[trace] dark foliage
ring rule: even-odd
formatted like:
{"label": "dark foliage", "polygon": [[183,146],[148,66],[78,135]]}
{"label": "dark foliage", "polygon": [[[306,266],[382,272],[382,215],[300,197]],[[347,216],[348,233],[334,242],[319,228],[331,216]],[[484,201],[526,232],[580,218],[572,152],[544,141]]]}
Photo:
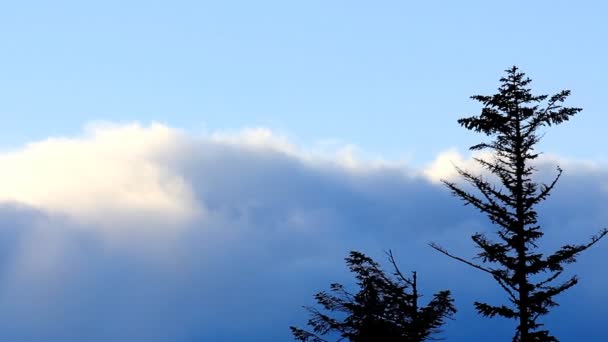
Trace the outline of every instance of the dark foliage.
{"label": "dark foliage", "polygon": [[492,240],[480,233],[473,235],[472,240],[480,250],[478,257],[483,263],[477,264],[451,254],[445,249],[435,244],[430,244],[433,248],[453,258],[490,274],[506,293],[511,304],[496,306],[480,302],[474,303],[478,313],[488,317],[500,316],[517,320],[518,324],[513,341],[523,342],[540,341],[557,341],[538,321],[539,317],[549,313],[550,309],[557,305],[553,298],[578,283],[576,275],[562,282],[557,281],[564,270],[564,265],[575,262],[575,258],[606,235],[607,229],[603,230],[586,244],[573,245],[569,244],[546,256],[539,252],[539,241],[544,234],[537,221],[536,206],[547,198],[563,172],[558,166],[556,179],[547,184],[535,182],[532,178],[536,170],[531,163],[540,155],[533,150],[541,138],[538,131],[545,126],[557,125],[567,121],[582,109],[562,106],[571,91],[565,90],[552,96],[544,95],[533,95],[528,87],[531,81],[516,67],[507,70],[497,94],[486,96],[477,95],[471,98],[484,104],[480,115],[461,119],[458,123],[467,129],[492,137],[493,141],[472,146],[471,150],[491,150],[492,158],[476,158],[477,163],[497,178],[496,185],[483,176],[474,174],[462,169],[458,169],[459,174],[476,189],[475,195],[452,182],[444,182],[454,195],[486,214],[497,229],[497,241]]}
{"label": "dark foliage", "polygon": [[[439,333],[446,318],[451,318],[456,311],[449,291],[441,291],[435,294],[426,307],[419,307],[420,294],[418,293],[416,273],[410,278],[405,277],[399,270],[391,253],[389,251],[389,259],[394,269],[392,276],[385,273],[375,261],[360,252],[353,251],[345,260],[351,272],[355,273],[359,290],[356,294],[350,293],[343,285],[335,283],[330,285],[331,293],[322,292],[315,294],[315,300],[328,314],[311,307],[304,307],[312,314],[308,324],[312,329],[312,333],[295,327],[291,327],[292,332],[297,341],[318,342],[328,342],[322,336],[336,336],[337,341],[368,342],[378,341],[391,342],[417,342],[430,340]],[[337,317],[330,317],[329,312],[337,313]]]}

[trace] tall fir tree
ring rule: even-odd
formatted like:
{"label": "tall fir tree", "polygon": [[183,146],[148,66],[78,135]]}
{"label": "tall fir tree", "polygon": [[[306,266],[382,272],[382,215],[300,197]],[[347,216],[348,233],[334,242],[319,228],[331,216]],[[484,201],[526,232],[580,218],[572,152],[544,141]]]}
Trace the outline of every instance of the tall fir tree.
{"label": "tall fir tree", "polygon": [[537,320],[542,316],[548,314],[551,308],[557,306],[554,297],[577,284],[578,279],[575,275],[564,281],[557,281],[566,264],[573,263],[578,255],[602,239],[608,232],[605,228],[585,244],[568,244],[547,255],[540,253],[539,245],[544,234],[538,222],[536,207],[549,196],[563,171],[557,166],[557,176],[548,184],[536,182],[533,177],[537,171],[532,163],[540,155],[533,149],[543,136],[539,132],[543,127],[561,124],[580,112],[581,108],[570,108],[562,105],[571,92],[566,89],[554,95],[533,95],[528,87],[531,80],[515,66],[506,71],[506,76],[501,78],[498,93],[488,96],[476,95],[471,98],[484,105],[480,115],[459,119],[458,123],[467,129],[493,137],[491,141],[472,146],[471,151],[488,150],[492,153],[490,158],[475,158],[476,162],[495,178],[495,183],[488,177],[457,168],[461,177],[475,189],[474,193],[449,181],[443,181],[453,194],[484,213],[496,227],[497,238],[492,240],[482,233],[473,234],[472,240],[480,250],[478,254],[481,264],[453,255],[439,245],[431,243],[432,247],[450,257],[490,274],[506,293],[511,305],[493,305],[475,301],[475,307],[480,314],[489,317],[500,316],[518,321],[513,341],[522,342],[559,341]]}
{"label": "tall fir tree", "polygon": [[[312,307],[304,307],[312,314],[307,324],[312,328],[312,332],[294,327],[290,327],[296,340],[307,342],[328,342],[323,336],[335,336],[336,341],[367,342],[420,342],[434,339],[447,318],[451,318],[456,311],[449,291],[441,291],[435,294],[426,306],[420,306],[419,301],[420,295],[418,291],[416,273],[410,278],[405,277],[398,268],[392,255],[389,251],[389,259],[393,266],[393,276],[387,275],[374,260],[359,252],[353,251],[346,259],[347,265],[355,275],[360,290],[356,293],[351,293],[341,284],[335,283],[330,285],[331,293],[323,292],[315,294],[315,300],[325,311]],[[338,313],[334,317],[330,316],[330,312]]]}

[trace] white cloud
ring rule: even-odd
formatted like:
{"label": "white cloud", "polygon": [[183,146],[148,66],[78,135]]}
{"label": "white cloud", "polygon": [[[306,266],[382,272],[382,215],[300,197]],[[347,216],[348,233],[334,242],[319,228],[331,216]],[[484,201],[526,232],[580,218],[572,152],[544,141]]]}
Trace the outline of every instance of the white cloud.
{"label": "white cloud", "polygon": [[[86,127],[84,134],[76,137],[56,137],[30,143],[21,148],[0,154],[0,201],[21,203],[42,210],[48,214],[64,216],[77,222],[77,226],[114,234],[125,234],[129,231],[162,227],[176,229],[194,222],[211,226],[219,214],[209,215],[206,203],[225,195],[216,191],[238,194],[233,198],[238,201],[239,191],[244,193],[255,178],[272,183],[264,174],[266,169],[254,170],[257,158],[267,164],[270,170],[274,167],[273,160],[294,163],[294,167],[313,170],[350,173],[373,172],[384,169],[406,171],[405,165],[381,160],[364,160],[354,145],[334,144],[331,149],[303,149],[290,142],[286,136],[277,134],[265,128],[254,128],[231,132],[217,132],[201,137],[186,136],[179,131],[158,123],[145,126],[135,123],[126,124],[96,123]],[[234,208],[248,210],[270,199],[255,193],[255,199],[251,198],[229,204]],[[293,217],[303,217],[302,212],[289,214]],[[186,172],[190,165],[197,174]],[[237,183],[242,189],[233,188]]]}
{"label": "white cloud", "polygon": [[[182,223],[203,219],[208,213],[207,202],[213,202],[213,196],[226,196],[218,192],[240,192],[246,200],[246,189],[257,179],[272,183],[269,173],[278,163],[293,163],[292,168],[300,168],[309,172],[337,172],[345,182],[349,177],[387,173],[401,176],[403,182],[423,177],[436,184],[442,179],[457,180],[456,166],[476,172],[482,171],[472,157],[488,157],[486,152],[465,156],[453,148],[439,154],[427,167],[417,170],[410,168],[402,161],[388,161],[381,158],[366,158],[362,152],[354,146],[346,144],[320,144],[308,149],[297,146],[286,136],[277,134],[265,128],[254,128],[231,132],[218,132],[200,137],[187,136],[179,131],[157,123],[145,126],[136,123],[126,124],[98,123],[87,127],[83,136],[64,138],[53,138],[31,143],[18,150],[0,154],[0,201],[19,202],[52,213],[70,217],[85,225],[111,227],[123,222],[128,226],[156,226],[163,223],[177,228]],[[554,155],[543,155],[539,162],[543,165],[560,165],[568,171],[602,173],[603,166],[593,162],[568,160]],[[187,172],[188,164],[197,174]],[[258,203],[267,199],[255,197]],[[230,185],[242,187],[237,190]]]}
{"label": "white cloud", "polygon": [[255,128],[248,128],[238,131],[231,132],[227,131],[215,132],[210,135],[210,141],[216,143],[261,150],[267,150],[281,152],[291,155],[297,155],[298,152],[296,146],[292,144],[286,136],[276,134],[269,129],[261,127]]}
{"label": "white cloud", "polygon": [[[468,281],[482,275],[459,268],[425,246],[430,239],[472,256],[468,233],[487,228],[487,222],[469,208],[465,208],[436,182],[440,179],[454,179],[454,164],[473,171],[480,170],[471,158],[452,149],[441,154],[427,168],[413,169],[403,162],[371,158],[355,147],[333,142],[303,148],[287,137],[262,128],[192,137],[158,123],[147,126],[99,124],[89,127],[83,136],[42,140],[0,155],[0,201],[21,202],[37,211],[8,209],[0,204],[0,272],[5,276],[0,283],[0,329],[7,340],[64,340],[67,333],[74,340],[124,341],[141,340],[242,340],[254,336],[261,340],[287,340],[287,325],[298,323],[285,312],[300,314],[299,307],[311,303],[311,294],[344,275],[342,261],[348,249],[358,249],[381,258],[383,249],[392,248],[402,259],[404,269],[420,269],[429,287],[442,284],[448,276],[460,303],[465,303],[475,290]],[[546,221],[560,241],[582,241],[608,220],[604,206],[608,195],[600,189],[608,178],[608,167],[594,163],[574,162],[549,155],[543,159],[549,166],[559,162],[567,173],[544,211],[550,213]],[[120,238],[114,248],[107,248],[105,235],[109,231]],[[165,230],[178,233],[162,239],[147,238]],[[585,273],[585,279],[605,280],[603,275]],[[251,331],[251,317],[255,317],[259,332]],[[61,229],[65,226],[86,227],[90,230]],[[82,324],[103,321],[104,326]]]}
{"label": "white cloud", "polygon": [[[461,153],[455,148],[451,148],[439,154],[433,161],[423,168],[422,173],[425,177],[434,183],[440,183],[441,180],[454,181],[460,179],[456,167],[472,172],[474,174],[478,173],[488,174],[488,171],[481,166],[474,158],[480,158],[486,160],[492,160],[492,155],[487,151],[476,151],[466,156]],[[535,162],[536,167],[539,169],[541,175],[549,171],[553,172],[558,165],[568,172],[577,174],[584,173],[601,174],[607,169],[606,165],[594,161],[584,160],[568,159],[555,154],[541,154]]]}
{"label": "white cloud", "polygon": [[83,223],[102,224],[110,227],[116,220],[129,218],[146,217],[146,220],[165,219],[180,221],[198,215],[202,209],[196,202],[186,181],[163,163],[168,155],[175,153],[180,133],[156,123],[146,128],[136,124],[122,125],[100,124],[88,127],[85,136],[73,138],[53,138],[29,144],[22,149],[0,155],[0,200],[20,202],[43,210],[47,212],[69,216]]}
{"label": "white cloud", "polygon": [[[234,207],[249,206],[269,200],[261,197],[247,199],[247,189],[257,179],[272,184],[269,174],[280,159],[308,172],[337,172],[345,182],[350,177],[388,173],[400,176],[404,182],[422,177],[434,183],[457,179],[456,166],[476,172],[482,171],[472,157],[488,157],[486,152],[465,156],[453,148],[439,154],[431,164],[419,170],[411,169],[402,161],[388,161],[378,157],[368,159],[356,146],[334,142],[317,144],[308,149],[297,146],[286,136],[277,134],[266,128],[253,128],[230,132],[217,132],[201,137],[191,137],[159,123],[143,126],[137,123],[125,124],[98,123],[88,126],[82,136],[75,137],[53,138],[31,143],[18,150],[0,154],[0,201],[22,203],[49,213],[63,215],[76,220],[85,226],[111,228],[168,226],[177,227],[209,215],[207,202],[213,202],[215,197],[226,196],[225,192],[235,192],[235,202],[241,195],[243,203],[234,203]],[[577,172],[602,172],[602,166],[592,162],[571,161],[552,155],[543,155],[539,163],[546,165],[558,164]],[[252,162],[257,158],[264,161],[267,168],[255,169],[261,162]],[[358,189],[363,183],[358,181],[350,184]],[[187,173],[188,164],[197,174]],[[294,217],[302,217],[302,212],[298,212]],[[604,181],[599,187],[607,187]]]}
{"label": "white cloud", "polygon": [[464,167],[471,163],[466,160],[464,156],[459,153],[456,149],[450,149],[439,154],[428,166],[423,169],[422,173],[430,180],[436,183],[438,183],[443,180],[450,180],[457,176],[455,166]]}

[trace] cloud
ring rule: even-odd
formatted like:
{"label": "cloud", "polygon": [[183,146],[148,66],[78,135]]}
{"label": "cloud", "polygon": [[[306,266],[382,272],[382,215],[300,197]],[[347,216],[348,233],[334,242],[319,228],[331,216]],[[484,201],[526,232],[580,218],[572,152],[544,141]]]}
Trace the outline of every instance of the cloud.
{"label": "cloud", "polygon": [[443,180],[452,180],[458,176],[455,166],[465,169],[469,170],[473,168],[477,169],[477,165],[471,160],[466,160],[466,158],[455,149],[450,149],[441,153],[422,171],[424,175],[434,183],[439,183]]}
{"label": "cloud", "polygon": [[134,124],[121,126],[105,124],[89,126],[84,136],[73,138],[53,138],[29,144],[22,149],[0,155],[0,199],[4,201],[14,201],[49,212],[69,216],[82,222],[109,227],[117,220],[144,217],[146,221],[162,220],[180,221],[188,219],[205,211],[196,203],[186,181],[177,174],[171,173],[163,163],[164,159],[175,151],[180,133],[159,124],[154,124],[145,128]]}
{"label": "cloud", "polygon": [[[473,255],[468,234],[489,228],[485,219],[450,196],[436,180],[453,176],[453,164],[474,168],[470,158],[452,150],[438,156],[427,168],[417,169],[400,162],[367,157],[353,146],[337,144],[303,147],[263,127],[194,137],[160,124],[95,124],[78,137],[49,138],[0,155],[0,267],[0,336],[12,341],[60,340],[65,341],[192,341],[272,341],[289,339],[288,325],[305,323],[305,313],[299,307],[312,303],[312,294],[334,281],[350,282],[342,261],[350,249],[359,249],[381,260],[384,250],[392,247],[404,269],[418,269],[425,292],[446,288],[454,289],[461,312],[446,333],[450,340],[483,339],[499,331],[510,334],[510,322],[488,322],[471,328],[469,319],[477,319],[468,302],[477,296],[498,297],[499,289],[482,275],[450,262],[425,246],[431,239],[466,255]],[[570,239],[581,241],[608,221],[606,209],[608,170],[604,165],[546,157],[544,171],[554,172],[553,164],[558,161],[566,171],[553,196],[541,209],[550,245]],[[591,272],[597,259],[583,258],[576,269],[584,273],[583,281],[573,294],[589,306],[579,316],[595,314],[600,308],[598,299],[608,281],[601,273]],[[564,310],[555,317],[583,322]],[[600,246],[589,255],[599,257],[608,250]]]}

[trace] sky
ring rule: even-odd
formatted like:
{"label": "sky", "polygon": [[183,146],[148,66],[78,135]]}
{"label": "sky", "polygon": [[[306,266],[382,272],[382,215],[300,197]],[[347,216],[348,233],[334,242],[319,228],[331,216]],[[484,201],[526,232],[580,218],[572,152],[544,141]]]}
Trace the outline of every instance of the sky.
{"label": "sky", "polygon": [[[453,291],[459,312],[443,333],[449,341],[511,340],[512,323],[478,317],[471,306],[478,297],[501,301],[501,291],[487,278],[432,251],[426,244],[432,240],[466,255],[475,255],[468,236],[492,228],[484,218],[452,197],[437,181],[455,177],[453,164],[475,168],[467,148],[484,138],[458,127],[457,118],[477,114],[480,108],[469,96],[494,93],[504,69],[516,64],[533,79],[532,88],[540,94],[572,89],[568,104],[585,109],[570,122],[548,130],[541,144],[540,177],[548,177],[558,164],[566,171],[554,194],[540,210],[549,247],[586,239],[608,223],[608,157],[602,139],[608,123],[604,107],[608,27],[604,20],[608,5],[598,1],[483,2],[313,1],[55,1],[19,1],[0,5],[0,119],[0,337],[16,341],[289,341],[289,325],[304,325],[313,294],[335,281],[350,282],[343,260],[352,248],[384,261],[384,251],[392,248],[402,268],[418,271],[424,294],[447,288]],[[561,305],[545,321],[562,341],[605,341],[600,323],[606,315],[608,279],[599,261],[608,253],[605,243],[588,252],[571,271],[581,275],[581,284],[560,298]]]}

